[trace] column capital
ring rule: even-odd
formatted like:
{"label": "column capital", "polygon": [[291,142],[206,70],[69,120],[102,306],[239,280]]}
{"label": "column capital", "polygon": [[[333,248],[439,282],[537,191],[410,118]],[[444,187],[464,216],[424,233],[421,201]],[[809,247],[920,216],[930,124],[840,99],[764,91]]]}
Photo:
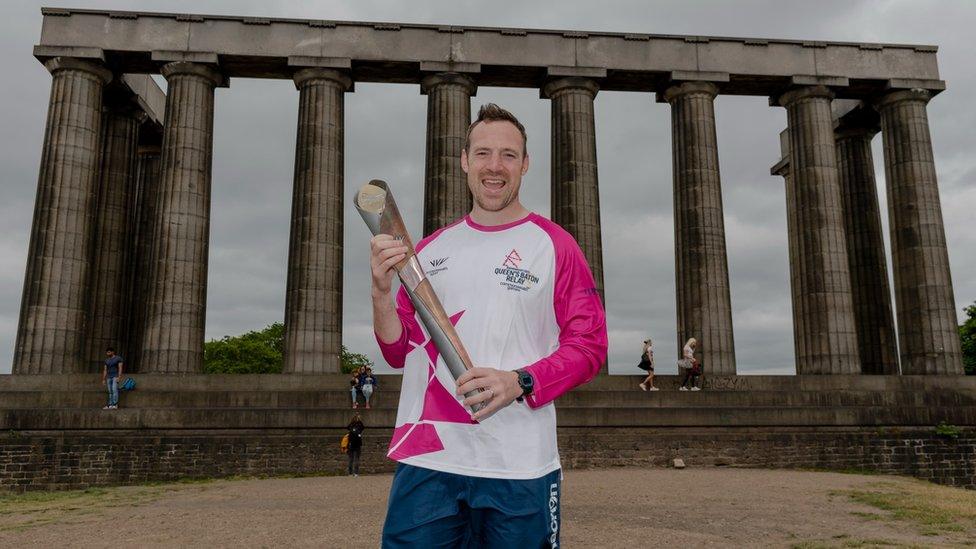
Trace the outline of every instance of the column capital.
{"label": "column capital", "polygon": [[227,85],[227,78],[216,69],[209,65],[195,62],[185,61],[177,61],[164,64],[160,71],[163,77],[169,81],[171,77],[178,75],[193,75],[202,77],[208,80],[216,87],[223,87]]}
{"label": "column capital", "polygon": [[316,80],[323,80],[331,82],[338,86],[344,92],[348,92],[353,90],[353,81],[346,73],[333,69],[314,67],[299,69],[293,76],[293,80],[297,89],[300,89],[305,83]]}
{"label": "column capital", "polygon": [[693,82],[683,82],[669,87],[663,92],[662,97],[665,102],[671,103],[677,98],[682,96],[694,94],[699,95],[708,95],[712,100],[716,97],[719,91],[717,86],[711,82],[699,81]]}
{"label": "column capital", "polygon": [[477,85],[473,78],[466,75],[455,72],[442,72],[423,77],[420,86],[420,93],[427,96],[432,88],[443,85],[454,85],[464,87],[469,95],[474,96],[477,91]]}
{"label": "column capital", "polygon": [[44,66],[53,75],[57,72],[64,70],[78,70],[87,72],[101,79],[103,84],[106,84],[112,80],[113,76],[111,71],[99,63],[77,58],[60,56],[51,58],[44,62]]}
{"label": "column capital", "polygon": [[883,96],[874,103],[875,107],[882,110],[896,103],[904,101],[910,101],[921,102],[926,105],[931,99],[933,95],[930,90],[919,88],[892,91]]}
{"label": "column capital", "polygon": [[598,83],[594,80],[590,78],[574,76],[569,76],[551,80],[542,87],[540,97],[552,99],[557,96],[572,90],[579,90],[590,95],[591,98],[595,98],[600,88]]}
{"label": "column capital", "polygon": [[788,90],[772,100],[770,104],[786,107],[798,101],[808,98],[824,98],[831,100],[835,97],[835,93],[826,86],[822,85],[812,85]]}

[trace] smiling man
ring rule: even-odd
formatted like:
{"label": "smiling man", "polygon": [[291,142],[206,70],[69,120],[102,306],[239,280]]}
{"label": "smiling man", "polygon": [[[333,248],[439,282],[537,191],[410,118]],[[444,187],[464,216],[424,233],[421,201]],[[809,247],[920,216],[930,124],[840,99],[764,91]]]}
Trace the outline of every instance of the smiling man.
{"label": "smiling man", "polygon": [[[405,257],[406,247],[388,235],[378,235],[371,240],[372,295],[376,338],[389,365],[404,369],[397,420],[388,455],[399,462],[391,490],[382,547],[557,547],[559,543],[560,462],[556,445],[555,398],[592,378],[605,360],[607,347],[605,314],[589,268],[575,239],[555,223],[527,210],[519,201],[519,188],[529,165],[526,131],[514,115],[494,104],[483,105],[469,129],[460,160],[474,201],[470,214],[419,242],[416,253],[476,367],[455,381],[423,329],[403,288],[391,299],[393,265]],[[466,410],[480,402],[485,406],[473,415]],[[478,389],[484,390],[468,398],[460,396]]]}

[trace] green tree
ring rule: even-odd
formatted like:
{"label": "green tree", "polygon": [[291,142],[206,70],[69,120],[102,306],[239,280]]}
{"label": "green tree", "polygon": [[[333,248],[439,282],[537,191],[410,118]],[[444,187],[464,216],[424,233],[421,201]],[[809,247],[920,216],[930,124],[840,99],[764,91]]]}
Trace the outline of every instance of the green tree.
{"label": "green tree", "polygon": [[960,335],[962,346],[963,360],[966,374],[971,375],[976,375],[976,302],[964,309],[967,315],[967,319],[959,327]]}
{"label": "green tree", "polygon": [[[204,352],[204,373],[258,374],[265,373],[281,373],[283,367],[284,323],[276,322],[259,331],[251,331],[238,336],[226,336],[219,340],[213,340],[205,343]],[[373,366],[372,362],[363,354],[349,352],[343,344],[341,351],[341,372],[349,374],[363,366]]]}

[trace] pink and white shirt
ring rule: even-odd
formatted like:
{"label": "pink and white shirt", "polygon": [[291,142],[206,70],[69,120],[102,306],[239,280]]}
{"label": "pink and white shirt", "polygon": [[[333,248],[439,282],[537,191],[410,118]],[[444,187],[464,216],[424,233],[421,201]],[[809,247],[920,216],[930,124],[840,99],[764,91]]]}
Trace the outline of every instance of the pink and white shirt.
{"label": "pink and white shirt", "polygon": [[554,399],[591,379],[605,361],[608,343],[604,310],[584,256],[572,236],[552,221],[533,213],[518,221],[500,226],[481,226],[467,216],[429,236],[417,244],[418,258],[475,365],[510,370],[524,368],[534,376],[534,391],[523,403],[515,402],[480,422],[474,422],[456,394],[456,384],[421,323],[403,287],[396,295],[397,312],[403,326],[402,338],[390,344],[378,340],[384,357],[393,368],[404,368],[397,420],[388,455],[393,460],[429,469],[477,477],[517,479],[536,479],[559,468]]}

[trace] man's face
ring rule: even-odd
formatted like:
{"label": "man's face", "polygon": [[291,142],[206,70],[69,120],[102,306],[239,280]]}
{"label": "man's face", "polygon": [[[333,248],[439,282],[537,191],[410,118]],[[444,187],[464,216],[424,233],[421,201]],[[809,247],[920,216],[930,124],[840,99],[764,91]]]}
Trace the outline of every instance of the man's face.
{"label": "man's face", "polygon": [[521,133],[515,125],[507,121],[486,121],[477,125],[471,132],[469,150],[462,152],[461,162],[476,206],[483,210],[490,212],[502,211],[514,204],[518,204],[519,190],[522,178],[529,166],[528,156],[524,152],[524,143]]}
{"label": "man's face", "polygon": [[110,358],[116,354],[112,351],[106,351],[106,356]]}

